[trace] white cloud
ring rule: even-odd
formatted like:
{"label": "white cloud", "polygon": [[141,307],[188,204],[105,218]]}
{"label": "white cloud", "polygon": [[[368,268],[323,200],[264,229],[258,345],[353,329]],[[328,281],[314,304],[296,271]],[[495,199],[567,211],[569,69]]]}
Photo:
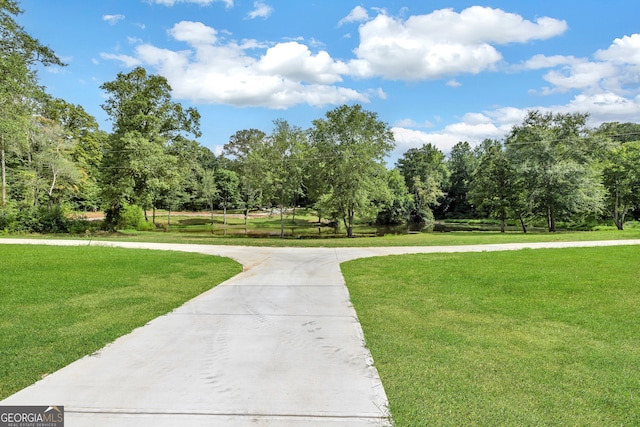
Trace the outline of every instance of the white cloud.
{"label": "white cloud", "polygon": [[173,95],[180,99],[189,99],[198,103],[213,103],[240,106],[263,106],[276,109],[283,109],[299,104],[306,104],[314,106],[336,105],[351,102],[367,103],[372,96],[386,97],[381,89],[363,92],[335,85],[343,80],[341,75],[350,71],[345,63],[335,60],[325,51],[312,52],[308,46],[295,41],[279,43],[269,46],[254,40],[243,40],[239,43],[218,37],[218,31],[199,22],[182,21],[176,24],[168,32],[175,40],[186,42],[188,49],[177,51],[161,48],[148,44],[137,45],[135,49],[135,56],[108,54],[102,54],[102,58],[118,60],[129,66],[144,64],[155,67],[159,73],[167,78],[173,89]]}
{"label": "white cloud", "polygon": [[555,56],[547,56],[540,54],[534,56],[528,60],[523,63],[523,68],[533,70],[548,68],[552,68],[561,65],[566,65],[575,63],[579,60],[571,56],[553,55]]}
{"label": "white cloud", "polygon": [[473,146],[486,139],[503,139],[514,125],[521,123],[526,114],[526,109],[504,108],[478,113],[467,113],[457,122],[451,123],[438,130],[427,131],[408,129],[399,123],[392,128],[396,141],[396,148],[392,157],[398,158],[410,148],[418,148],[427,143],[433,144],[445,154],[449,153],[453,146],[460,141],[467,141]]}
{"label": "white cloud", "polygon": [[624,97],[640,93],[640,34],[635,34],[615,39],[608,49],[595,51],[593,59],[568,56],[551,56],[537,55],[522,64],[523,68],[533,70],[548,68],[550,70],[544,74],[543,79],[552,85],[541,89],[538,93],[545,95],[573,91],[581,92],[589,97],[599,94],[610,94]]}
{"label": "white cloud", "polygon": [[436,10],[430,14],[412,16],[405,20],[391,17],[383,13],[360,26],[360,45],[354,50],[358,58],[351,63],[354,74],[362,77],[381,76],[389,79],[416,80],[434,79],[464,73],[476,74],[486,70],[491,70],[502,60],[502,56],[494,45],[526,42],[537,39],[546,39],[563,33],[567,28],[566,22],[546,17],[539,18],[534,22],[526,20],[518,15],[486,7],[473,6],[458,13],[450,9]]}
{"label": "white cloud", "polygon": [[450,79],[452,80],[447,81],[446,85],[453,88],[457,88],[463,85],[458,81],[454,79]]}
{"label": "white cloud", "polygon": [[613,64],[601,62],[582,62],[570,65],[557,70],[553,70],[544,75],[544,80],[552,84],[553,88],[550,92],[566,92],[570,90],[583,90],[597,88],[603,80],[617,76],[620,70]]}
{"label": "white cloud", "polygon": [[622,122],[640,122],[640,96],[628,97],[624,97],[611,92],[604,92],[595,94],[578,94],[568,105],[556,107],[554,111],[567,112],[588,112],[590,115],[590,123],[595,126],[605,122],[615,121]]}
{"label": "white cloud", "polygon": [[633,35],[615,39],[611,46],[607,49],[597,51],[594,55],[595,58],[603,61],[607,61],[615,63],[640,65],[640,34],[633,34]]}
{"label": "white cloud", "polygon": [[173,26],[168,32],[175,40],[185,42],[191,45],[214,44],[217,40],[217,33],[215,29],[207,26],[200,22],[186,21],[181,21]]}
{"label": "white cloud", "polygon": [[115,25],[120,21],[125,19],[125,15],[119,14],[112,15],[108,14],[102,16],[102,19],[108,23],[110,25]]}
{"label": "white cloud", "polygon": [[334,61],[326,51],[320,51],[314,56],[306,45],[295,42],[289,42],[285,43],[280,43],[268,49],[263,57],[259,60],[258,67],[267,74],[276,74],[289,79],[313,83],[326,84],[331,84],[342,81],[341,75],[349,71],[347,65],[340,61]]}
{"label": "white cloud", "polygon": [[247,17],[248,19],[263,18],[268,18],[273,12],[273,8],[262,1],[256,1],[253,3],[254,9],[248,13]]}
{"label": "white cloud", "polygon": [[225,3],[226,7],[233,7],[234,3],[234,0],[147,0],[151,3],[159,4],[167,6],[173,6],[179,3],[188,3],[197,4],[203,6],[209,5],[215,2],[221,1]]}
{"label": "white cloud", "polygon": [[103,59],[112,60],[116,60],[123,63],[126,67],[134,67],[142,64],[142,62],[137,58],[128,55],[120,54],[115,54],[101,53],[100,55]]}
{"label": "white cloud", "polygon": [[341,26],[348,23],[356,22],[360,22],[367,21],[369,17],[367,10],[361,6],[356,6],[347,16],[343,18],[339,21],[338,26]]}
{"label": "white cloud", "polygon": [[419,148],[426,144],[432,144],[445,153],[448,153],[451,149],[459,140],[455,135],[444,132],[430,133],[422,131],[409,129],[398,127],[394,127],[390,130],[393,132],[396,145],[394,151],[391,155],[391,158],[396,159],[402,156],[402,154],[411,148]]}
{"label": "white cloud", "polygon": [[438,130],[430,132],[410,129],[412,122],[407,120],[396,123],[396,127],[392,129],[396,138],[397,146],[392,157],[397,158],[410,148],[418,148],[427,143],[431,143],[447,154],[458,141],[466,141],[474,146],[486,138],[502,140],[512,130],[513,126],[521,124],[529,110],[538,110],[544,113],[589,113],[589,125],[595,127],[605,122],[640,122],[640,95],[626,97],[607,91],[603,91],[599,93],[581,93],[565,104],[546,106],[533,106],[526,108],[505,107],[488,110],[478,113],[467,113],[459,121],[451,123]]}

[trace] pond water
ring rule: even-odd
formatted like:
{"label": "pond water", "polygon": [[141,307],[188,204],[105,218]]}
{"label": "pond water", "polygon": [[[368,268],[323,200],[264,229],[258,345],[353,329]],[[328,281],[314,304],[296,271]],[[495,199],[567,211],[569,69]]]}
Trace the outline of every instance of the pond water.
{"label": "pond water", "polygon": [[[417,233],[436,233],[458,231],[499,231],[499,224],[481,224],[436,222],[424,225],[416,224],[406,225],[369,227],[365,229],[355,229],[354,234],[358,237],[369,237]],[[218,236],[232,236],[258,238],[280,237],[280,228],[255,228],[232,226],[234,227],[226,227],[216,224],[213,229],[206,229],[210,226],[207,220],[191,220],[179,221],[178,231],[183,233],[196,234],[208,233]],[[310,239],[317,239],[340,238],[345,236],[344,228],[336,229],[330,226],[310,227],[296,227],[286,226],[284,230],[285,238]],[[507,231],[519,231],[518,227],[507,227]],[[204,227],[196,227],[200,224]]]}

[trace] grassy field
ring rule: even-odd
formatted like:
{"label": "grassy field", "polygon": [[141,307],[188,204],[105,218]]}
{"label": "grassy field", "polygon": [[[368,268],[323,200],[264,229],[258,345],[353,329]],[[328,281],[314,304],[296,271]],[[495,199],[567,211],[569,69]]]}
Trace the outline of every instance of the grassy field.
{"label": "grassy field", "polygon": [[[291,247],[352,247],[417,246],[442,246],[480,244],[487,244],[564,241],[581,241],[635,239],[640,239],[640,228],[620,231],[616,230],[609,230],[550,233],[546,232],[525,234],[518,232],[500,234],[499,232],[468,232],[464,231],[440,233],[392,234],[376,237],[362,237],[352,238],[340,237],[321,239],[263,238],[214,236],[171,232],[167,233],[156,232],[152,233],[135,231],[131,230],[113,235],[101,235],[95,236],[95,240],[107,240],[174,243],[256,246]],[[45,238],[57,238],[60,236],[45,236]]]}
{"label": "grassy field", "polygon": [[640,425],[640,248],[618,247],[459,254],[412,255],[358,260],[343,264],[342,268],[369,347],[389,398],[391,411],[397,426],[635,426]]}
{"label": "grassy field", "polygon": [[31,384],[43,376],[101,348],[106,344],[157,317],[170,311],[190,299],[241,271],[241,266],[233,260],[204,255],[172,252],[93,247],[49,247],[9,245],[0,245],[1,272],[0,289],[0,400]]}
{"label": "grassy field", "polygon": [[[271,215],[265,214],[251,218],[247,227],[241,215],[229,215],[226,225],[222,224],[222,217],[216,213],[214,226],[205,212],[197,216],[173,213],[171,217],[171,227],[165,227],[168,217],[160,212],[156,218],[157,228],[153,231],[126,230],[116,233],[106,233],[94,230],[74,235],[0,235],[7,238],[26,237],[63,239],[106,240],[171,243],[226,245],[308,247],[358,247],[381,246],[425,246],[531,242],[640,239],[640,224],[629,222],[625,231],[619,231],[612,227],[603,227],[597,231],[562,231],[550,233],[538,228],[525,234],[520,231],[512,231],[502,234],[495,230],[475,231],[423,232],[401,233],[405,227],[390,229],[361,224],[355,228],[356,238],[350,239],[344,235],[344,230],[335,231],[332,227],[317,224],[317,217],[301,209],[296,215],[294,224],[292,215],[287,215],[285,223],[286,238],[280,238],[280,219],[278,214]],[[484,227],[478,220],[468,222],[474,227]],[[495,223],[484,224],[490,228],[495,229]],[[454,225],[459,226],[461,221],[456,221]]]}

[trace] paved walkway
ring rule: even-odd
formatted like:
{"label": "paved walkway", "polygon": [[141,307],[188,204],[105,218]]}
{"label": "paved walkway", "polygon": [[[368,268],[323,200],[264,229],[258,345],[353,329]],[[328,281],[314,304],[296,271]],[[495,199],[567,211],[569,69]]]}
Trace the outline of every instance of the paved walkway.
{"label": "paved walkway", "polygon": [[[458,246],[446,247],[328,248],[274,248],[99,242],[89,244],[98,245],[196,252],[230,257],[242,263],[244,272],[110,344],[95,354],[83,358],[2,401],[1,405],[64,405],[66,426],[276,426],[280,427],[323,426],[390,426],[386,395],[363,339],[363,334],[339,268],[339,263],[351,259],[390,254],[510,250],[528,248],[640,244],[640,240],[624,241]],[[88,245],[88,241],[68,241],[0,239],[0,243],[17,244]]]}

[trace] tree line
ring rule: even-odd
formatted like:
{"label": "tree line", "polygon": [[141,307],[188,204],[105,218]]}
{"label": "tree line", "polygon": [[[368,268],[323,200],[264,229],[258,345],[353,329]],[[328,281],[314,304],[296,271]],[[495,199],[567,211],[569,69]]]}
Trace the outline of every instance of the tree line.
{"label": "tree line", "polygon": [[348,236],[352,236],[355,218],[382,224],[427,224],[438,218],[496,218],[504,231],[507,220],[517,221],[526,233],[527,225],[542,220],[554,232],[559,221],[576,223],[610,218],[620,230],[629,216],[637,216],[640,200],[640,125],[631,123],[606,123],[593,130],[587,126],[588,114],[556,114],[533,111],[502,140],[486,140],[474,148],[467,141],[456,144],[447,156],[432,144],[407,150],[390,169],[384,162],[396,145],[390,127],[360,105],[334,107],[305,130],[278,118],[269,133],[256,129],[239,130],[229,138],[220,157],[199,143],[201,115],[195,108],[186,108],[171,99],[171,88],[166,79],[138,67],[100,86],[107,96],[102,107],[112,123],[111,133],[100,130],[96,120],[81,107],[50,96],[38,83],[36,65],[64,65],[54,52],[27,34],[14,18],[22,12],[14,0],[0,2],[0,160],[2,176],[0,231],[75,231],[67,213],[74,211],[104,211],[103,228],[113,230],[132,225],[141,228],[154,228],[156,209],[179,210],[222,210],[239,209],[247,216],[252,209],[275,208],[280,214],[284,234],[284,214],[300,206],[313,207],[320,218],[343,224]]}

